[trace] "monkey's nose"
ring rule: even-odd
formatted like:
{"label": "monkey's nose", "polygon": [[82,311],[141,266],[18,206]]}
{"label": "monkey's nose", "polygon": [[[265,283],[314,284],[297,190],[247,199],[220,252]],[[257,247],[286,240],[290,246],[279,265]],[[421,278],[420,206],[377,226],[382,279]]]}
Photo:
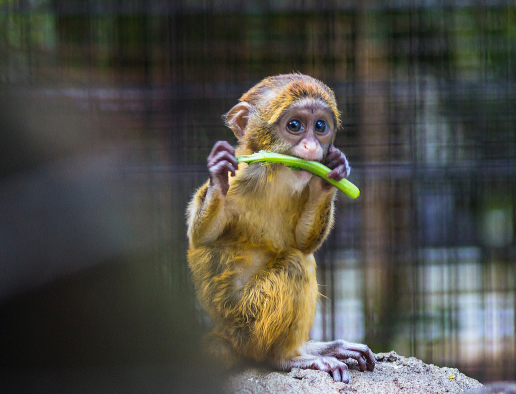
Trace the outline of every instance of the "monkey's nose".
{"label": "monkey's nose", "polygon": [[300,151],[302,158],[306,160],[316,160],[320,159],[321,153],[318,144],[312,141],[303,141],[301,146],[302,148]]}

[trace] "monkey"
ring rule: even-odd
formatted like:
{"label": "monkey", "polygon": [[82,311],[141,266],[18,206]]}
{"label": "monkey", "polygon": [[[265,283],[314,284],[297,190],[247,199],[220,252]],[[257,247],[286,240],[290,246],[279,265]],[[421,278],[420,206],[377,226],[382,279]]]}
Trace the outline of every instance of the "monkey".
{"label": "monkey", "polygon": [[243,94],[238,103],[223,117],[238,141],[236,149],[226,141],[216,141],[206,161],[210,179],[196,191],[187,208],[188,261],[199,302],[214,322],[214,329],[205,337],[209,353],[229,368],[244,360],[267,364],[286,372],[293,368],[316,369],[330,373],[334,381],[350,382],[346,360],[355,359],[362,371],[373,371],[376,362],[374,354],[367,345],[338,340],[327,342],[309,341],[309,335],[315,314],[318,294],[314,253],[327,237],[333,225],[335,187],[306,171],[297,171],[278,163],[260,164],[239,163],[235,157],[264,150],[322,162],[329,168],[328,178],[338,180],[349,176],[350,168],[347,158],[334,144],[335,134],[342,125],[334,92],[321,81],[300,73],[269,76]]}

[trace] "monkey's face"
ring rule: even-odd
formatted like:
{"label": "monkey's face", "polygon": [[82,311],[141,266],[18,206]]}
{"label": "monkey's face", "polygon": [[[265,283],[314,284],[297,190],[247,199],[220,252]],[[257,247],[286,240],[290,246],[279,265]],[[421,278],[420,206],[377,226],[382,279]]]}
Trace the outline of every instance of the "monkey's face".
{"label": "monkey's face", "polygon": [[315,100],[310,98],[306,98],[293,105],[282,115],[277,124],[277,132],[279,137],[286,142],[289,147],[289,154],[307,160],[322,161],[326,154],[333,139],[335,131],[335,124],[332,112],[328,105],[320,100]]}

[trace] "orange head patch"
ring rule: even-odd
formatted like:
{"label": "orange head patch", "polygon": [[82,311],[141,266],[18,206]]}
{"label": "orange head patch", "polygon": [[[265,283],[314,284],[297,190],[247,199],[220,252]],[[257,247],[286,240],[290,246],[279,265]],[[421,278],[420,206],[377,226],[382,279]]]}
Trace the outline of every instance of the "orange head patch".
{"label": "orange head patch", "polygon": [[340,114],[337,108],[334,92],[330,88],[320,81],[309,76],[297,73],[273,76],[266,78],[243,95],[239,101],[245,101],[253,105],[256,109],[260,117],[267,122],[269,126],[274,124],[288,109],[292,105],[304,98],[311,98],[321,101],[329,107],[334,117],[336,131],[340,128],[341,124]]}

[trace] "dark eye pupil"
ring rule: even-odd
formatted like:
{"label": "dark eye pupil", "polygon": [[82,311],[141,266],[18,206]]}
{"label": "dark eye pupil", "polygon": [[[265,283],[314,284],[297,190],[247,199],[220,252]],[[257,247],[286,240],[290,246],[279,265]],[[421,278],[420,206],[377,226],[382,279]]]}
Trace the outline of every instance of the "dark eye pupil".
{"label": "dark eye pupil", "polygon": [[288,124],[287,126],[290,131],[298,132],[301,128],[301,124],[299,121],[295,120],[291,120]]}
{"label": "dark eye pupil", "polygon": [[316,131],[319,132],[324,132],[326,129],[326,125],[324,121],[319,120],[319,121],[316,122],[315,127]]}

